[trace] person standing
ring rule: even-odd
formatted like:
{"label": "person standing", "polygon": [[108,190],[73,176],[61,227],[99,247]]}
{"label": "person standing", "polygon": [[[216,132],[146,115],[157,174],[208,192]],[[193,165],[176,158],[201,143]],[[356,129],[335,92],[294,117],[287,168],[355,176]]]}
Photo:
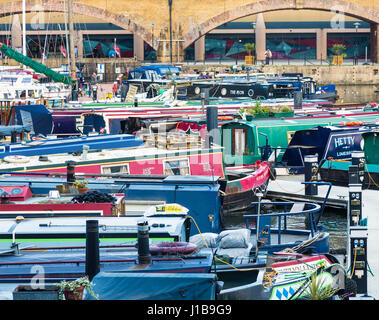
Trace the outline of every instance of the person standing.
{"label": "person standing", "polygon": [[91,89],[93,100],[97,100],[97,75],[94,71],[91,77],[91,79],[90,86],[91,84]]}
{"label": "person standing", "polygon": [[269,64],[270,62],[271,57],[272,59],[272,54],[269,48],[267,48],[266,52],[265,50],[266,64]]}

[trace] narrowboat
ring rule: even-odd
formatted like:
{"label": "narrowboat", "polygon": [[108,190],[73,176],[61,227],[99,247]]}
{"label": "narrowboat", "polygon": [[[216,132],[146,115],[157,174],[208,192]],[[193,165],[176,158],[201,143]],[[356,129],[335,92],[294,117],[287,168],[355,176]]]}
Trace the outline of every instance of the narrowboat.
{"label": "narrowboat", "polygon": [[351,112],[350,114],[342,115],[335,114],[323,115],[311,117],[298,117],[267,120],[269,119],[254,119],[250,121],[242,120],[236,120],[223,123],[219,127],[221,135],[221,145],[224,147],[223,160],[226,166],[238,166],[251,164],[262,158],[266,149],[271,147],[273,151],[276,147],[276,159],[281,162],[284,151],[287,147],[296,131],[308,129],[318,126],[334,126],[346,122],[356,122],[360,121],[366,123],[375,122],[379,116],[379,112]]}
{"label": "narrowboat", "polygon": [[349,167],[355,164],[358,168],[358,175],[363,188],[372,189],[379,189],[379,169],[378,144],[376,141],[379,131],[374,125],[374,129],[362,133],[363,143],[363,152],[356,152],[352,155],[352,159],[342,160],[331,157],[321,164],[319,170],[321,178],[325,181],[328,181],[336,185],[345,186],[349,186]]}
{"label": "narrowboat", "polygon": [[2,251],[16,243],[23,247],[31,247],[42,250],[46,248],[67,247],[86,247],[86,220],[97,220],[99,225],[99,242],[101,246],[110,246],[123,245],[133,251],[137,240],[137,221],[144,216],[149,226],[149,239],[154,242],[188,242],[191,228],[191,223],[187,209],[178,204],[165,204],[150,206],[146,205],[146,210],[127,210],[125,205],[124,194],[119,194],[115,196],[117,203],[103,203],[93,202],[73,203],[69,201],[74,197],[63,196],[59,198],[34,197],[28,201],[16,201],[1,208],[0,215],[0,239]]}
{"label": "narrowboat", "polygon": [[[237,171],[235,167],[233,171],[225,170],[222,158],[222,148],[216,145],[209,148],[205,148],[205,142],[200,137],[188,136],[175,133],[166,135],[149,135],[141,136],[143,140],[129,135],[120,135],[120,139],[126,141],[127,148],[122,148],[122,141],[112,149],[101,149],[101,135],[83,139],[79,138],[71,138],[76,142],[69,146],[71,153],[64,153],[63,148],[52,148],[51,145],[59,146],[57,141],[52,140],[51,144],[47,141],[46,153],[43,144],[35,147],[27,146],[25,149],[22,145],[18,152],[13,151],[12,155],[5,156],[0,164],[0,171],[6,172],[66,173],[66,162],[74,162],[76,172],[86,175],[91,174],[156,175],[197,175],[218,176],[227,180],[226,194],[224,203],[226,211],[236,211],[247,206],[255,199],[256,190],[266,191],[270,175],[269,163],[258,161],[242,171]],[[85,142],[98,137],[100,142],[90,145]],[[62,144],[68,143],[71,139],[64,139]]]}
{"label": "narrowboat", "polygon": [[304,165],[304,157],[308,155],[317,155],[318,163],[324,160],[331,158],[341,160],[350,160],[353,151],[362,151],[363,142],[362,137],[362,133],[370,131],[374,128],[378,128],[377,124],[372,125],[361,126],[359,122],[352,122],[353,125],[343,126],[340,125],[334,126],[317,127],[310,129],[296,131],[283,155],[282,161],[282,165],[289,169],[293,173],[303,173]]}
{"label": "narrowboat", "polygon": [[[161,206],[174,203],[186,208],[191,216],[201,227],[202,232],[219,232],[222,227],[222,204],[225,191],[225,182],[216,176],[191,176],[175,175],[167,176],[145,175],[118,175],[86,177],[88,192],[83,195],[78,195],[78,192],[74,186],[74,182],[68,182],[68,177],[46,176],[49,174],[27,173],[21,173],[17,175],[0,174],[0,186],[3,190],[3,203],[11,202],[17,207],[24,206],[24,210],[20,212],[19,216],[40,218],[46,217],[55,218],[76,217],[80,216],[86,218],[90,216],[96,217],[110,217],[106,215],[111,213],[111,217],[123,216],[140,217],[152,206]],[[107,194],[113,194],[117,196],[116,202],[99,204],[92,198],[85,200],[84,197],[96,191]],[[11,205],[5,205],[3,215],[15,220],[19,215],[12,209]],[[70,203],[78,196],[83,196],[84,203]],[[76,173],[73,178],[77,181],[85,180]],[[198,231],[192,227],[191,234]],[[30,207],[25,207],[24,201],[28,203]],[[28,198],[29,190],[33,196]],[[163,215],[162,210],[157,213]],[[174,212],[175,216],[181,212]]]}

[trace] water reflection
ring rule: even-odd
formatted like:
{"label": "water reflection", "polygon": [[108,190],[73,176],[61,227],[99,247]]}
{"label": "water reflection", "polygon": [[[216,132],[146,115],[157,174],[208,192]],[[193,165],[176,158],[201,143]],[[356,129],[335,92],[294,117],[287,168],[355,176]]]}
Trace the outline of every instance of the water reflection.
{"label": "water reflection", "polygon": [[374,102],[379,100],[379,85],[335,85],[338,92],[339,98],[336,103],[357,103]]}

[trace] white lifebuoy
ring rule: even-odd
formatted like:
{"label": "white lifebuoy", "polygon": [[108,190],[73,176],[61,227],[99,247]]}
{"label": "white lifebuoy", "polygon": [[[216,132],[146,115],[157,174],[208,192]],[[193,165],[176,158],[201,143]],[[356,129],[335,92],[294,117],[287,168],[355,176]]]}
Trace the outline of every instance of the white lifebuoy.
{"label": "white lifebuoy", "polygon": [[20,155],[17,155],[13,156],[7,156],[2,159],[6,162],[13,163],[26,163],[30,161],[29,157],[24,156]]}
{"label": "white lifebuoy", "polygon": [[254,93],[254,90],[253,89],[249,89],[248,91],[248,95],[249,97],[253,97]]}

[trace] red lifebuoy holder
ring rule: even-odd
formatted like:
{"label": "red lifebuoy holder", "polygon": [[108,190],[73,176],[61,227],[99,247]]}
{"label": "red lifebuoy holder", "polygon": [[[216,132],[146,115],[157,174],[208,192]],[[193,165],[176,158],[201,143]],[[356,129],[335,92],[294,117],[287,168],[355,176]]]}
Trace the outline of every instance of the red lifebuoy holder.
{"label": "red lifebuoy holder", "polygon": [[162,243],[155,244],[151,246],[150,247],[150,252],[152,255],[173,254],[190,254],[196,251],[197,249],[197,245],[187,242],[160,242]]}

